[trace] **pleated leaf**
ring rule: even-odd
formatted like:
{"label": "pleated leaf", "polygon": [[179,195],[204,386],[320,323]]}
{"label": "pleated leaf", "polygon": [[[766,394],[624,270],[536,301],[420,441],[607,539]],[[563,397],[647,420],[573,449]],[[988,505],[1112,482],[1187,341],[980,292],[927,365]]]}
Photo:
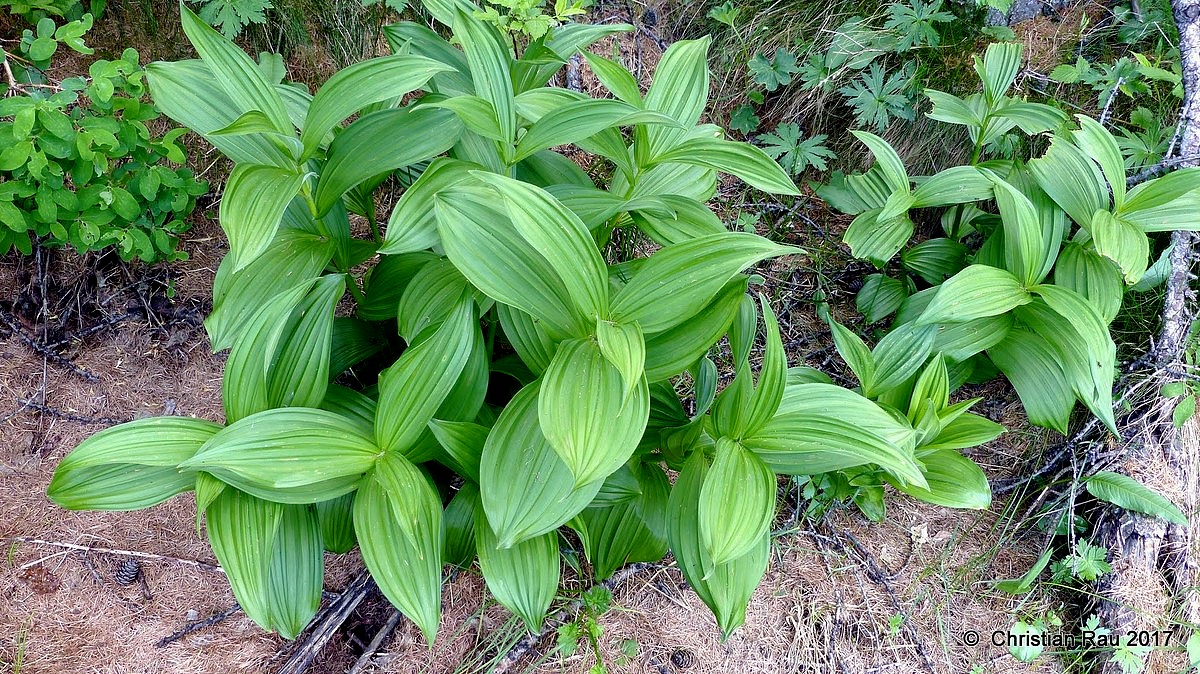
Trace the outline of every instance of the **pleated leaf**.
{"label": "pleated leaf", "polygon": [[571,523],[578,532],[597,580],[609,578],[617,569],[626,564],[642,561],[658,561],[666,553],[667,545],[665,526],[670,485],[661,469],[647,466],[639,469],[641,485],[635,497],[610,506],[585,508]]}
{"label": "pleated leaf", "polygon": [[244,269],[266,249],[275,235],[286,208],[302,187],[303,177],[299,172],[270,166],[244,164],[235,166],[226,183],[223,197],[219,207],[219,222],[229,241],[234,271]]}
{"label": "pleated leaf", "polygon": [[981,510],[987,509],[991,504],[991,490],[985,475],[978,465],[952,448],[921,453],[927,487],[895,483],[897,489],[922,501],[946,507]]}
{"label": "pleated leaf", "polygon": [[1113,261],[1120,269],[1127,284],[1134,284],[1139,281],[1149,265],[1150,243],[1148,236],[1130,222],[1115,217],[1107,211],[1100,210],[1095,213],[1088,229],[1091,236],[1097,253]]}
{"label": "pleated leaf", "polygon": [[620,322],[638,322],[646,335],[664,331],[677,325],[696,313],[719,293],[724,285],[747,267],[762,260],[798,251],[752,234],[730,232],[694,239],[662,248],[643,263],[636,274],[613,298],[609,318]]}
{"label": "pleated leaf", "polygon": [[381,449],[405,452],[425,430],[427,424],[452,390],[472,351],[475,333],[474,324],[474,303],[468,299],[460,301],[452,313],[432,335],[414,346],[410,346],[393,365],[380,375],[379,409],[375,419],[375,438]]}
{"label": "pleated leaf", "polygon": [[328,132],[345,119],[370,104],[400,97],[422,86],[435,74],[452,70],[450,66],[425,57],[408,55],[393,55],[369,59],[352,65],[337,72],[318,90],[311,103],[302,129],[301,138],[306,155],[311,155]]}
{"label": "pleated leaf", "polygon": [[472,171],[483,168],[476,164],[443,157],[433,160],[419,178],[403,194],[394,207],[389,218],[384,245],[380,247],[379,254],[394,255],[402,253],[415,253],[439,244],[437,223],[434,212],[435,198],[441,190],[467,179]]}
{"label": "pleated leaf", "polygon": [[744,556],[725,564],[714,565],[701,541],[699,514],[701,493],[710,469],[702,452],[693,452],[672,488],[668,503],[667,532],[670,548],[687,582],[713,613],[725,639],[744,622],[747,603],[766,571],[770,548],[770,536],[763,536],[752,550]]}
{"label": "pleated leaf", "polygon": [[679,163],[700,166],[736,176],[753,187],[772,194],[798,195],[799,191],[787,173],[764,151],[750,144],[716,137],[702,136],[688,139],[653,159],[659,163]]}
{"label": "pleated leaf", "polygon": [[323,410],[303,408],[281,408],[263,411],[235,422],[212,436],[194,456],[180,464],[181,468],[205,471],[242,490],[289,503],[311,503],[331,499],[353,490],[356,483],[371,467],[379,450],[371,439],[340,415]]}
{"label": "pleated leaf", "polygon": [[592,501],[602,484],[600,479],[576,489],[575,479],[569,468],[550,445],[540,425],[538,403],[541,384],[536,382],[524,387],[505,407],[488,437],[483,449],[480,470],[481,502],[496,538],[496,546],[506,548],[552,531],[572,518]]}
{"label": "pleated leaf", "polygon": [[911,379],[924,365],[933,349],[936,332],[935,326],[906,324],[896,327],[885,335],[876,346],[873,352],[873,372],[870,384],[864,387],[866,396],[874,398],[900,386]]}
{"label": "pleated leaf", "polygon": [[480,505],[475,511],[475,525],[476,545],[480,566],[488,589],[494,598],[520,618],[530,632],[538,633],[557,590],[561,571],[559,559],[558,534],[552,531],[505,548],[498,547],[499,540],[492,530],[484,513],[485,507]]}
{"label": "pleated leaf", "polygon": [[255,497],[238,490],[226,488],[206,509],[205,516],[209,541],[216,557],[227,577],[234,595],[242,609],[255,623],[267,630],[274,628],[274,614],[270,594],[270,572],[276,536],[286,506]]}
{"label": "pleated leaf", "polygon": [[1054,284],[1074,291],[1084,297],[1095,308],[1104,324],[1110,324],[1119,312],[1125,288],[1121,272],[1113,261],[1102,256],[1090,248],[1083,245],[1071,242],[1064,245],[1054,268]]}
{"label": "pleated leaf", "polygon": [[776,416],[758,432],[744,439],[743,446],[752,451],[777,474],[810,475],[862,465],[875,464],[912,483],[923,484],[920,468],[913,455],[914,432],[912,428],[871,401],[851,391],[830,384],[813,383],[788,386]]}
{"label": "pleated leaf", "polygon": [[192,457],[207,440],[220,430],[220,426],[207,421],[185,417],[155,417],[126,423],[103,430],[87,438],[62,460],[56,468],[46,494],[57,504],[69,509],[108,510],[134,510],[151,506],[194,487],[196,478],[194,473],[177,469],[178,464]]}
{"label": "pleated leaf", "polygon": [[1009,331],[1003,340],[988,349],[988,356],[1014,387],[1024,407],[1030,423],[1066,433],[1071,411],[1075,402],[1075,396],[1058,352],[1044,337],[1024,328],[1015,327]]}
{"label": "pleated leaf", "polygon": [[643,110],[621,101],[606,99],[581,99],[558,108],[539,118],[525,133],[516,147],[515,160],[521,160],[540,150],[579,142],[609,128],[638,124],[678,126],[678,122],[669,116],[655,111]]}
{"label": "pleated leaf", "polygon": [[975,319],[999,315],[1030,302],[1032,298],[1019,279],[1007,271],[984,265],[975,264],[968,267],[938,287],[937,294],[917,320],[917,325],[964,322]]}
{"label": "pleated leaf", "polygon": [[273,627],[286,639],[295,639],[315,615],[320,605],[323,586],[323,555],[322,532],[315,509],[305,505],[286,505],[281,507],[281,515],[272,544],[268,568],[267,598]]}
{"label": "pleated leaf", "polygon": [[354,494],[346,494],[337,498],[316,503],[315,507],[321,531],[321,537],[325,550],[339,554],[348,552],[357,544],[353,524],[353,508]]}
{"label": "pleated leaf", "polygon": [[714,565],[730,562],[749,553],[762,538],[767,535],[775,512],[777,482],[773,471],[753,453],[735,441],[720,437],[717,441],[716,458],[704,482],[699,501],[699,526],[702,542]]}
{"label": "pleated leaf", "polygon": [[708,102],[709,80],[707,53],[711,40],[707,37],[695,40],[682,40],[674,42],[663,54],[659,61],[644,100],[645,109],[657,111],[668,115],[678,121],[682,128],[655,125],[646,127],[645,131],[647,140],[645,151],[648,156],[656,156],[676,145],[699,120]]}
{"label": "pleated leaf", "polygon": [[512,66],[512,57],[503,37],[494,25],[480,20],[463,11],[457,11],[453,21],[453,34],[461,42],[474,85],[475,93],[493,106],[502,138],[510,143],[516,137],[516,115],[514,105],[514,93],[511,74]]}
{"label": "pleated leaf", "polygon": [[[355,530],[364,562],[385,597],[420,628],[428,644],[433,644],[440,618],[443,535],[441,502],[427,481],[424,489],[397,495],[392,489],[395,485],[382,483],[378,474],[373,474],[365,480],[355,496],[353,517]],[[400,516],[414,523],[416,536],[407,533],[398,521]],[[384,458],[389,461],[404,461],[399,455],[391,454]]]}
{"label": "pleated leaf", "polygon": [[737,313],[749,279],[745,276],[735,277],[721,289],[716,297],[691,318],[668,329],[645,337],[645,373],[648,382],[661,381],[682,372],[702,358],[708,351],[729,329]]}
{"label": "pleated leaf", "polygon": [[637,324],[621,324],[599,319],[596,325],[597,344],[603,356],[620,372],[624,385],[624,395],[629,396],[642,380],[645,371],[646,351],[646,344],[640,328]]}
{"label": "pleated leaf", "polygon": [[649,394],[643,377],[626,397],[620,370],[607,361],[598,346],[590,340],[568,340],[560,345],[543,378],[538,401],[538,414],[540,426],[551,446],[571,471],[577,487],[605,478],[629,459],[642,436],[649,415]]}
{"label": "pleated leaf", "polygon": [[479,500],[479,487],[472,483],[465,483],[455,494],[447,505],[443,515],[443,562],[464,569],[468,568],[476,556],[475,525],[474,516]]}
{"label": "pleated leaf", "polygon": [[318,407],[324,398],[330,375],[331,353],[333,337],[334,311],[345,290],[345,281],[341,274],[322,276],[294,310],[285,327],[273,360],[269,367],[267,380],[268,402],[271,407]]}

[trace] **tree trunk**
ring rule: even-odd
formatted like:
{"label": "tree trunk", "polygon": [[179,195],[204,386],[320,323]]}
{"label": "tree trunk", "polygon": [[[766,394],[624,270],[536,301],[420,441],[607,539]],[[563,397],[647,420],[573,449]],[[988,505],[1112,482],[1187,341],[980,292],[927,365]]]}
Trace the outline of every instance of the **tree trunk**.
{"label": "tree trunk", "polygon": [[[1102,511],[1096,522],[1096,541],[1110,550],[1113,570],[1096,585],[1101,600],[1098,610],[1102,622],[1119,635],[1132,630],[1169,630],[1172,618],[1191,624],[1200,624],[1200,603],[1197,599],[1196,509],[1200,498],[1200,442],[1195,421],[1189,422],[1181,432],[1175,429],[1172,417],[1175,401],[1158,398],[1144,414],[1136,414],[1122,430],[1126,459],[1123,470],[1172,500],[1188,515],[1192,525],[1185,527],[1111,508]],[[1164,299],[1162,328],[1152,349],[1152,359],[1162,383],[1183,379],[1182,361],[1193,316],[1194,295],[1190,286],[1194,256],[1194,234],[1176,231],[1172,237],[1171,269]],[[1172,0],[1174,18],[1179,30],[1182,73],[1185,95],[1177,157],[1193,157],[1200,154],[1200,0]],[[1177,663],[1167,664],[1168,652],[1154,651],[1148,660],[1146,672],[1179,671]],[[1104,664],[1103,674],[1118,674],[1122,670],[1114,662]],[[1189,634],[1178,633],[1174,636],[1180,645]]]}

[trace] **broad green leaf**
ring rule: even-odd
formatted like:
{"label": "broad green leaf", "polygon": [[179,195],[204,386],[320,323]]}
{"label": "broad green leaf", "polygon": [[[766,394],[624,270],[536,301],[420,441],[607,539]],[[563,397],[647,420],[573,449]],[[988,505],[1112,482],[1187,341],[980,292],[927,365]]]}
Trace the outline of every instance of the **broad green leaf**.
{"label": "broad green leaf", "polygon": [[[429,250],[391,255],[382,255],[379,261],[366,278],[366,301],[359,302],[357,308],[358,316],[369,321],[383,321],[396,318],[399,302],[408,284],[425,265],[440,258]],[[406,193],[411,192],[412,187]]]}
{"label": "broad green leaf", "polygon": [[963,322],[984,317],[1000,315],[1031,301],[1031,296],[1019,279],[1007,271],[984,265],[975,264],[968,267],[938,287],[937,293],[916,322],[920,325]]}
{"label": "broad green leaf", "polygon": [[263,134],[228,136],[212,135],[214,131],[227,127],[239,117],[242,110],[226,92],[211,68],[204,61],[193,59],[171,62],[156,62],[148,64],[144,70],[157,109],[170,118],[202,135],[223,154],[238,164],[255,164],[270,165],[291,170],[296,168],[296,158],[280,143]]}
{"label": "broad green leaf", "polygon": [[1010,98],[995,111],[994,115],[1014,123],[1025,133],[1029,135],[1034,135],[1060,128],[1068,119],[1067,114],[1057,108],[1050,105],[1019,100]]}
{"label": "broad green leaf", "polygon": [[477,552],[481,569],[488,589],[494,598],[520,618],[530,632],[538,633],[559,585],[560,572],[558,534],[552,531],[508,547],[500,547],[484,513],[486,508],[482,505],[475,508],[475,528]]}
{"label": "broad green leaf", "polygon": [[667,549],[666,531],[667,505],[671,485],[660,467],[642,466],[637,469],[637,493],[631,498],[606,507],[588,507],[572,521],[571,526],[578,531],[588,559],[591,562],[596,580],[609,578],[619,567],[629,563],[661,560]]}
{"label": "broad green leaf", "polygon": [[462,476],[477,483],[481,480],[480,467],[483,450],[491,429],[471,422],[455,422],[433,419],[429,423],[429,428],[446,453],[449,467]]}
{"label": "broad green leaf", "polygon": [[667,507],[667,534],[670,547],[687,582],[714,614],[725,638],[744,622],[747,603],[766,571],[771,546],[769,536],[763,536],[752,551],[740,558],[722,565],[714,565],[709,557],[701,540],[699,513],[701,493],[710,469],[702,452],[693,452],[672,488]]}
{"label": "broad green leaf", "polygon": [[644,108],[664,113],[678,121],[682,128],[676,128],[657,125],[645,128],[646,146],[644,151],[649,157],[657,156],[674,147],[699,120],[708,102],[709,78],[707,55],[710,39],[706,37],[695,40],[682,40],[674,42],[663,54],[659,61],[644,100]]}
{"label": "broad green leaf", "polygon": [[1054,270],[1054,284],[1074,291],[1088,300],[1106,325],[1112,322],[1120,308],[1125,287],[1121,272],[1111,260],[1103,257],[1089,247],[1075,243],[1068,243],[1063,246]]}
{"label": "broad green leaf", "polygon": [[473,348],[474,303],[469,300],[461,300],[451,314],[431,336],[406,350],[395,364],[380,374],[380,396],[379,409],[375,419],[375,438],[382,450],[406,452],[425,430],[427,424],[447,397],[462,371]]}
{"label": "broad green leaf", "polygon": [[339,415],[348,423],[353,423],[362,435],[369,436],[373,435],[374,421],[377,409],[377,402],[372,398],[362,393],[331,382],[319,408]]}
{"label": "broad green leaf", "polygon": [[621,322],[638,322],[647,335],[664,331],[682,322],[693,315],[715,296],[726,283],[745,268],[764,259],[788,253],[794,250],[751,234],[729,232],[699,238],[665,247],[647,259],[630,281],[612,299],[609,318]]}
{"label": "broad green leaf", "polygon": [[932,351],[936,334],[935,326],[907,324],[895,328],[882,338],[873,351],[873,372],[869,385],[864,385],[864,393],[869,397],[877,397],[907,382],[922,368]]}
{"label": "broad green leaf", "polygon": [[1061,357],[1055,348],[1042,336],[1020,327],[1013,327],[1004,339],[988,350],[988,355],[1000,371],[1004,373],[1017,392],[1031,423],[1066,433],[1070,414],[1075,402],[1071,382],[1061,362]]}
{"label": "broad green leaf", "polygon": [[923,501],[947,507],[982,510],[990,507],[992,494],[985,475],[977,464],[953,449],[945,449],[929,452],[922,452],[920,459],[924,465],[924,474],[928,487],[924,488],[911,485],[895,484],[897,489]]}
{"label": "broad green leaf", "polygon": [[875,371],[874,357],[870,349],[857,334],[835,320],[829,319],[829,323],[833,340],[838,353],[847,364],[858,379],[862,387],[866,389],[874,385]]}
{"label": "broad green leaf", "polygon": [[194,473],[178,470],[176,466],[190,458],[221,427],[208,421],[184,417],[155,417],[125,423],[101,431],[85,439],[58,464],[46,493],[56,504],[69,509],[109,510],[132,510],[152,506],[193,487],[196,479]]}
{"label": "broad green leaf", "polygon": [[274,357],[267,370],[268,404],[272,407],[316,407],[323,401],[330,376],[330,364],[335,307],[345,292],[344,276],[338,274],[321,277],[301,302],[295,307],[284,328]]}
{"label": "broad green leaf", "polygon": [[347,370],[379,352],[386,346],[386,342],[375,327],[365,321],[352,317],[341,316],[333,318],[328,373],[330,379],[335,379]]}
{"label": "broad green leaf", "polygon": [[[355,531],[364,562],[381,591],[391,603],[420,628],[428,644],[433,643],[440,615],[443,535],[441,503],[430,485],[415,493],[397,495],[391,490],[395,485],[384,483],[376,472],[364,480],[355,497],[353,514]],[[409,535],[397,520],[401,517],[411,518],[416,535]],[[385,460],[404,460],[399,455],[388,455]]]}
{"label": "broad green leaf", "polygon": [[944,170],[928,178],[921,179],[912,194],[913,207],[920,208],[968,203],[989,199],[993,194],[993,185],[984,172],[974,166],[956,166]]}
{"label": "broad green leaf", "polygon": [[619,99],[633,106],[639,106],[643,103],[640,88],[632,73],[620,64],[612,60],[585,51],[581,53],[592,71],[604,86]]}
{"label": "broad green leaf", "polygon": [[257,624],[267,630],[274,629],[273,613],[270,598],[270,571],[276,537],[286,506],[261,499],[235,489],[226,488],[206,509],[205,516],[209,541],[216,557],[229,581],[231,589],[243,611]]}
{"label": "broad green leaf", "polygon": [[1080,128],[1072,133],[1072,138],[1082,151],[1098,164],[1105,179],[1112,193],[1114,208],[1119,210],[1123,205],[1126,194],[1126,179],[1123,155],[1115,137],[1101,124],[1087,115],[1076,115]]}
{"label": "broad green leaf", "polygon": [[601,487],[602,479],[577,489],[571,471],[549,444],[539,423],[538,401],[541,383],[534,383],[523,387],[504,409],[484,444],[480,468],[481,500],[499,547],[506,548],[554,530],[563,524],[589,504]]}
{"label": "broad green leaf", "polygon": [[765,352],[758,377],[745,418],[745,432],[751,434],[758,430],[775,414],[781,401],[787,380],[787,357],[782,343],[778,321],[765,296],[760,294],[759,298],[762,309],[763,321],[765,328]]}
{"label": "broad green leaf", "polygon": [[590,340],[568,340],[561,344],[544,375],[538,399],[538,415],[541,428],[551,446],[572,472],[576,488],[603,479],[625,463],[636,448],[646,426],[649,410],[649,394],[643,377],[626,396],[620,371],[605,358],[599,346]]}
{"label": "broad green leaf", "polygon": [[[657,243],[663,246],[679,243],[692,239],[726,232],[725,226],[707,206],[695,199],[673,195],[664,195],[658,200],[674,213],[669,216],[661,210],[643,208],[630,211],[630,218],[638,228]],[[643,201],[636,201],[631,204],[641,205]]]}
{"label": "broad green leaf", "polygon": [[425,328],[444,322],[460,303],[469,302],[472,296],[469,284],[448,259],[437,259],[422,266],[407,284],[396,311],[398,332],[408,344],[415,344]]}
{"label": "broad green leaf", "polygon": [[868,260],[881,269],[912,237],[914,225],[907,212],[887,220],[880,220],[881,208],[873,208],[859,214],[851,223],[844,235],[843,240],[850,248],[855,257]]}
{"label": "broad green leaf", "polygon": [[767,535],[774,516],[777,483],[774,473],[755,454],[729,438],[718,438],[717,443],[716,458],[704,482],[700,495],[698,516],[701,539],[714,565],[730,562],[750,552],[761,538]]}
{"label": "broad green leaf", "polygon": [[331,144],[315,190],[315,201],[318,215],[326,213],[355,185],[376,175],[430,159],[450,149],[458,139],[462,129],[461,123],[450,111],[426,107],[379,110],[360,117],[339,134]]}
{"label": "broad green leaf", "polygon": [[476,164],[443,157],[432,161],[418,180],[407,189],[395,205],[389,218],[384,245],[379,248],[379,254],[390,255],[423,251],[439,244],[437,225],[434,209],[436,196],[441,190],[467,179],[472,171],[483,168]]}
{"label": "broad green leaf", "polygon": [[994,186],[995,196],[1000,213],[1003,229],[1005,268],[1025,284],[1032,284],[1041,280],[1039,276],[1042,268],[1044,251],[1043,231],[1033,204],[1024,194],[989,170],[986,175],[990,178]]}
{"label": "broad green leaf", "polygon": [[872,152],[888,188],[894,192],[908,193],[910,189],[910,180],[900,157],[888,143],[877,135],[865,131],[854,130],[850,132]]}
{"label": "broad green leaf", "polygon": [[1110,471],[1101,471],[1087,478],[1085,485],[1089,493],[1101,500],[1118,506],[1126,510],[1160,518],[1180,526],[1188,527],[1188,519],[1180,509],[1163,496],[1129,476]]}
{"label": "broad green leaf", "polygon": [[[409,21],[403,21],[382,27],[383,32],[394,54],[412,54],[433,59],[450,66],[452,70],[435,74],[431,81],[431,88],[437,91],[448,95],[473,93],[474,89],[467,60],[463,52],[455,48],[445,39],[427,26]],[[453,11],[446,13],[437,19],[448,26],[452,21]],[[465,9],[475,10],[462,2]],[[431,3],[422,3],[427,7]]]}
{"label": "broad green leaf", "polygon": [[295,639],[314,617],[321,603],[324,575],[322,533],[315,509],[304,505],[286,505],[281,507],[281,515],[273,538],[268,566],[267,597],[273,627],[286,639]]}
{"label": "broad green leaf", "polygon": [[1124,203],[1114,211],[1120,215],[1135,217],[1140,213],[1162,208],[1180,200],[1189,195],[1194,195],[1200,187],[1200,167],[1189,167],[1175,170],[1164,176],[1144,182],[1131,189]]}
{"label": "broad green leaf", "polygon": [[490,102],[477,96],[467,95],[460,95],[448,98],[432,97],[432,100],[422,100],[422,105],[430,107],[443,108],[454,112],[463,123],[467,130],[489,140],[503,141],[507,140],[499,124],[496,111]]}
{"label": "broad green leaf", "polygon": [[670,116],[650,110],[642,110],[627,103],[608,99],[589,99],[585,98],[562,106],[540,117],[525,133],[517,144],[514,159],[519,161],[541,150],[558,146],[572,144],[589,138],[609,128],[636,124],[678,126],[677,122]]}
{"label": "broad green leaf", "polygon": [[777,474],[810,475],[868,464],[876,464],[909,483],[924,485],[924,479],[913,455],[914,430],[873,402],[853,392],[833,385],[814,383],[787,387],[778,413],[765,427],[743,440],[743,445],[755,453]]}
{"label": "broad green leaf", "polygon": [[506,205],[514,229],[528,244],[549,262],[583,315],[591,318],[604,314],[607,308],[607,272],[603,260],[588,230],[578,218],[545,191],[525,183],[498,175],[478,171],[475,176],[497,191]]}
{"label": "broad green leaf", "polygon": [[[957,241],[946,238],[932,238],[906,249],[901,253],[901,262],[905,269],[916,274],[930,284],[936,285],[965,268],[969,249]],[[898,304],[905,296],[901,295]]]}
{"label": "broad green leaf", "polygon": [[879,274],[872,274],[866,278],[861,289],[856,295],[856,307],[864,316],[866,323],[875,323],[892,314],[897,310],[907,295],[906,290],[902,281]]}
{"label": "broad green leaf", "polygon": [[505,336],[525,365],[535,375],[539,375],[548,367],[556,349],[557,342],[551,338],[537,321],[523,311],[499,303],[496,309]]}
{"label": "broad green leaf", "polygon": [[1021,58],[1022,46],[1017,43],[993,43],[989,45],[982,60],[976,58],[975,69],[984,86],[984,95],[990,105],[994,105],[1003,98],[1015,79],[1021,67]]}
{"label": "broad green leaf", "polygon": [[730,328],[746,290],[748,278],[742,275],[726,283],[717,296],[691,318],[673,327],[645,338],[645,373],[648,382],[661,381],[680,373],[698,361]]}
{"label": "broad green leaf", "polygon": [[495,300],[524,311],[540,321],[541,327],[557,338],[590,332],[593,323],[585,323],[565,285],[552,264],[522,237],[507,214],[507,209],[490,190],[457,190],[441,192],[436,201],[438,228],[446,254],[456,267],[474,286]]}
{"label": "broad green leaf", "polygon": [[180,463],[181,469],[202,470],[241,490],[284,503],[313,503],[333,498],[352,491],[362,475],[370,469],[379,451],[370,437],[363,435],[356,426],[337,414],[323,410],[304,408],[282,408],[263,411],[235,422],[212,436],[194,456]]}
{"label": "broad green leaf", "polygon": [[328,132],[343,120],[370,104],[400,97],[423,86],[434,74],[451,70],[451,66],[420,56],[395,55],[375,58],[360,62],[338,71],[318,90],[311,103],[302,129],[301,138],[306,155],[311,155]]}
{"label": "broad green leaf", "polygon": [[511,77],[512,57],[503,37],[494,25],[470,16],[467,11],[458,11],[452,21],[453,34],[461,42],[477,95],[490,103],[495,110],[501,134],[508,143],[515,139],[516,127],[516,115],[514,107],[514,91]]}
{"label": "broad green leaf", "polygon": [[250,110],[258,110],[266,116],[280,133],[292,135],[293,129],[281,99],[264,77],[255,62],[244,52],[185,7],[181,6],[181,20],[185,34],[207,66],[212,70],[216,80],[237,107],[237,115]]}
{"label": "broad green leaf", "polygon": [[978,446],[994,439],[1005,432],[1004,427],[983,417],[973,414],[966,413],[958,417],[945,426],[935,438],[921,446],[920,450],[951,449],[963,449]]}
{"label": "broad green leaf", "polygon": [[1099,210],[1107,210],[1109,203],[1107,186],[1099,170],[1089,156],[1062,136],[1054,136],[1050,147],[1043,156],[1028,163],[1028,167],[1040,187],[1079,225],[1091,223],[1094,213]]}
{"label": "broad green leaf", "polygon": [[799,191],[785,171],[761,149],[749,144],[716,137],[703,136],[688,139],[654,158],[655,163],[680,163],[701,166],[736,176],[757,189],[774,194],[798,195]]}
{"label": "broad green leaf", "polygon": [[646,351],[646,344],[640,328],[636,323],[624,324],[598,319],[596,326],[597,345],[605,359],[619,371],[625,386],[623,395],[629,396],[642,380],[645,371]]}
{"label": "broad green leaf", "polygon": [[479,501],[479,487],[472,483],[465,483],[459,488],[445,508],[442,519],[444,532],[443,543],[443,562],[462,569],[468,569],[476,555],[476,549],[474,513]]}
{"label": "broad green leaf", "polygon": [[982,127],[982,120],[972,107],[964,100],[951,94],[931,89],[924,89],[924,94],[929,98],[934,107],[927,115],[930,119],[972,127]]}
{"label": "broad green leaf", "polygon": [[266,299],[240,328],[227,360],[222,383],[222,395],[227,423],[233,423],[247,416],[270,408],[268,380],[271,366],[293,310],[301,303],[315,281],[310,280]]}
{"label": "broad green leaf", "polygon": [[353,510],[354,494],[346,494],[337,498],[316,503],[315,507],[320,527],[322,540],[325,550],[339,554],[349,552],[357,543],[353,523]]}
{"label": "broad green leaf", "polygon": [[1100,210],[1095,213],[1088,229],[1097,253],[1113,261],[1120,269],[1127,284],[1133,284],[1139,281],[1149,265],[1150,244],[1148,236],[1131,223],[1116,217],[1104,210]]}
{"label": "broad green leaf", "polygon": [[282,228],[263,253],[247,266],[235,272],[233,256],[227,256],[219,266],[213,288],[213,311],[204,321],[214,351],[231,347],[237,335],[245,330],[247,322],[259,307],[264,298],[270,298],[299,285],[311,283],[327,265],[333,253],[331,242],[306,232]]}
{"label": "broad green leaf", "polygon": [[1080,399],[1113,433],[1117,434],[1112,407],[1112,389],[1115,377],[1116,349],[1106,325],[1089,302],[1074,291],[1052,285],[1041,285],[1033,288],[1053,313],[1065,320],[1065,324],[1041,312],[1039,303],[1030,304],[1028,312],[1038,316],[1037,326],[1021,317],[1063,352],[1065,371],[1073,377],[1073,386]]}
{"label": "broad green leaf", "polygon": [[287,206],[300,190],[304,178],[299,173],[270,166],[244,164],[235,166],[228,179],[219,208],[219,221],[229,240],[230,254],[234,261],[233,272],[242,270],[264,252],[274,237]]}

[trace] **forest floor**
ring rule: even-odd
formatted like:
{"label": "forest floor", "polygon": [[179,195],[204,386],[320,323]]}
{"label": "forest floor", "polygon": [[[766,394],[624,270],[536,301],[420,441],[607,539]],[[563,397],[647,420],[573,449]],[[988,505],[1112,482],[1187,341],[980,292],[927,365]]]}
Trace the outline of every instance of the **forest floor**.
{"label": "forest floor", "polygon": [[[263,631],[240,612],[163,644],[175,632],[234,608],[235,601],[197,524],[193,499],[185,494],[144,512],[66,512],[47,500],[46,489],[55,464],[86,436],[115,423],[149,415],[174,414],[220,420],[224,354],[213,355],[201,322],[211,303],[212,280],[225,247],[211,198],[202,204],[183,246],[191,259],[166,267],[131,267],[94,255],[82,258],[66,251],[0,258],[0,541],[8,542],[0,567],[0,659],[20,673],[140,672],[275,672],[289,655],[289,644]],[[1064,597],[1041,589],[1017,598],[994,589],[992,581],[1024,575],[1044,548],[1045,536],[1037,531],[1014,534],[1021,489],[996,499],[990,511],[957,511],[920,503],[889,489],[885,521],[873,524],[855,510],[834,510],[818,525],[795,516],[793,488],[777,527],[770,569],[748,607],[745,625],[723,644],[715,621],[669,560],[628,573],[613,588],[612,609],[598,617],[602,659],[612,673],[742,672],[929,672],[951,674],[1063,671],[1073,656],[1043,656],[1032,665],[1020,663],[993,637],[1005,638],[1015,619],[1059,615],[1067,632],[1078,632],[1086,617]],[[360,663],[362,672],[417,673],[485,672],[504,659],[524,633],[505,610],[486,598],[481,576],[474,570],[457,574],[445,584],[440,639],[429,648],[411,623],[402,620],[377,655]],[[821,335],[810,295],[817,286],[835,289],[829,299],[849,317],[856,273],[838,271],[830,285],[825,255],[849,260],[839,244],[843,223],[811,200],[770,217],[771,234],[810,250],[805,267],[760,269],[780,313],[793,365],[829,366],[828,333]],[[982,413],[1010,428],[1009,434],[968,453],[993,480],[1019,476],[1055,438],[1027,425],[1011,388],[993,385]],[[346,672],[393,611],[376,592],[367,596],[308,672]],[[509,671],[584,673],[597,661],[589,648],[564,657],[552,630],[509,665]],[[645,76],[663,47],[659,37],[640,33],[620,45],[621,57]],[[362,561],[353,553],[326,558],[330,600],[356,577]],[[121,586],[114,575],[129,553],[140,553],[140,581]],[[143,50],[143,59],[178,57],[176,46]],[[590,581],[566,576],[566,590],[584,590]],[[212,159],[196,158],[201,169]]]}

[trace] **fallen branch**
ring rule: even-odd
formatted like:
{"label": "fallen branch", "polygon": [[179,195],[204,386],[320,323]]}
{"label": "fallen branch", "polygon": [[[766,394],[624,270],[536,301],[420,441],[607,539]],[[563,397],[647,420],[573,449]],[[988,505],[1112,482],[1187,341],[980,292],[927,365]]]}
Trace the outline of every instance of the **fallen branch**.
{"label": "fallen branch", "polygon": [[295,640],[293,648],[287,658],[278,670],[278,674],[299,674],[308,668],[361,602],[375,586],[367,570],[363,569],[333,602],[319,612],[310,623],[303,636]]}

